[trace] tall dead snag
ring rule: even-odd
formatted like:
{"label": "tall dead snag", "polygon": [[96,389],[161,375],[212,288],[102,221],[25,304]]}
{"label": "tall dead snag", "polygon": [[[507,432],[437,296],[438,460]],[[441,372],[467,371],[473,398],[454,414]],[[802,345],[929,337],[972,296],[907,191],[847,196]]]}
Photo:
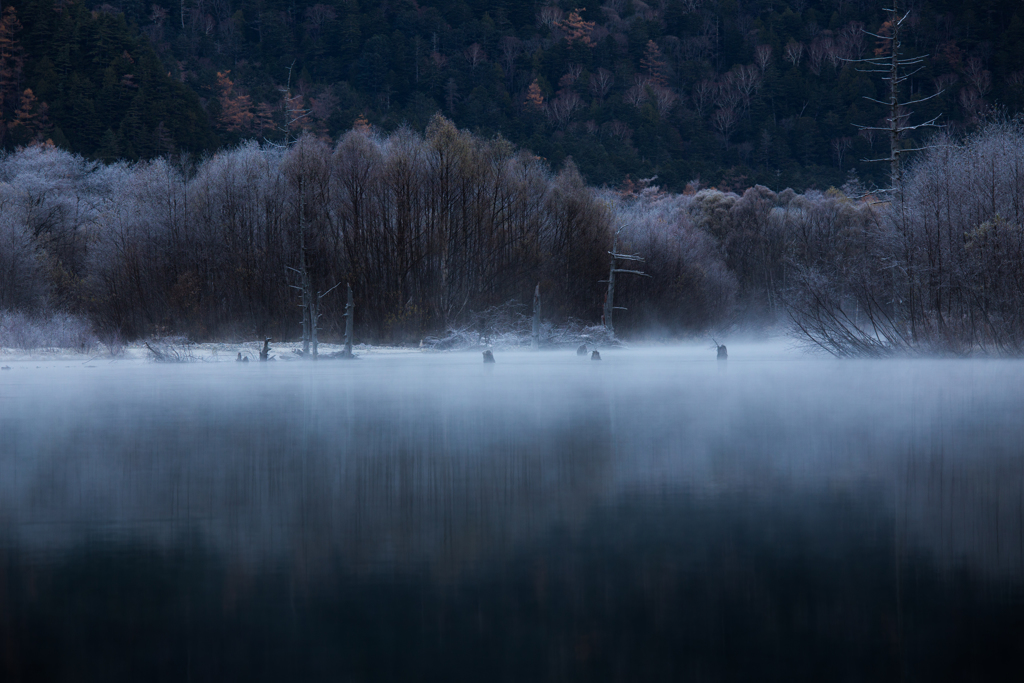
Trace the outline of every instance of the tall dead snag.
{"label": "tall dead snag", "polygon": [[626,310],[624,307],[614,307],[615,281],[615,273],[623,273],[634,274],[646,277],[652,277],[641,271],[629,269],[617,268],[617,260],[643,263],[645,259],[637,255],[617,253],[617,243],[619,234],[626,226],[622,226],[614,233],[612,250],[610,252],[610,262],[609,275],[607,281],[601,281],[607,283],[607,291],[604,306],[603,324],[609,333],[614,337],[613,314],[614,310]]}
{"label": "tall dead snag", "polygon": [[[307,231],[307,221],[304,208],[304,201],[300,201],[300,261],[298,269],[288,267],[293,272],[298,274],[300,284],[290,286],[300,291],[302,316],[302,357],[310,357],[315,360],[318,356],[318,333],[320,313],[320,301],[328,294],[338,287],[338,283],[324,292],[318,291],[314,293],[311,275],[307,260],[307,253],[305,236]],[[302,185],[300,181],[300,195],[302,191]]]}
{"label": "tall dead snag", "polygon": [[265,362],[269,360],[269,354],[270,350],[269,343],[273,340],[269,337],[266,337],[264,343],[263,347],[259,354],[259,359],[261,362]]}
{"label": "tall dead snag", "polygon": [[849,60],[864,65],[862,72],[885,74],[881,77],[888,82],[889,95],[888,102],[865,96],[865,98],[889,108],[885,126],[869,126],[855,125],[859,130],[886,131],[890,136],[890,154],[888,158],[872,159],[863,161],[888,161],[890,165],[890,191],[898,194],[902,181],[902,167],[900,155],[905,152],[917,151],[924,148],[903,149],[903,133],[927,127],[938,128],[936,122],[940,115],[920,124],[910,125],[909,121],[912,114],[906,107],[926,101],[942,94],[943,90],[926,97],[904,101],[900,101],[900,86],[926,67],[924,63],[928,55],[903,59],[900,52],[900,31],[910,12],[900,15],[898,8],[898,0],[893,0],[892,8],[886,9],[888,19],[878,33],[863,32],[883,42],[875,51],[876,56],[858,60]]}
{"label": "tall dead snag", "polygon": [[532,337],[531,340],[531,349],[535,351],[539,350],[540,328],[541,304],[539,282],[535,289],[533,305]]}
{"label": "tall dead snag", "polygon": [[304,233],[305,229],[304,219],[300,219],[300,261],[298,269],[289,267],[287,268],[297,274],[299,279],[299,284],[290,286],[300,292],[300,308],[302,312],[302,357],[309,357],[312,349],[312,356],[316,358],[317,348],[318,297],[313,293],[312,280],[307,263]]}
{"label": "tall dead snag", "polygon": [[342,354],[342,358],[350,359],[354,357],[352,351],[353,329],[354,302],[352,289],[350,283],[347,286],[347,300],[344,317],[346,318],[345,329],[345,346]]}
{"label": "tall dead snag", "polygon": [[318,347],[317,332],[319,327],[318,322],[321,315],[320,310],[320,301],[340,285],[340,282],[326,291],[322,292],[318,290],[315,297],[311,297],[310,311],[311,329],[311,352],[314,359],[316,359],[318,352]]}

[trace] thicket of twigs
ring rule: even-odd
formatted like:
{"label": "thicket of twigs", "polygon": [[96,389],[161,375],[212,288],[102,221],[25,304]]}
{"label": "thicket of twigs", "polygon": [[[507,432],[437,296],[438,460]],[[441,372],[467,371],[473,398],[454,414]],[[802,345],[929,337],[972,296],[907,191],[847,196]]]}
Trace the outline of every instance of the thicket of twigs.
{"label": "thicket of twigs", "polygon": [[97,340],[88,322],[80,317],[65,313],[57,313],[50,315],[31,315],[17,311],[0,311],[0,347],[29,351],[53,349],[73,349],[83,352],[91,351],[95,347]]}
{"label": "thicket of twigs", "polygon": [[962,142],[942,138],[911,167],[901,191],[884,204],[838,212],[813,258],[802,259],[789,295],[789,310],[797,331],[810,343],[837,356],[880,356],[896,354],[1017,355],[1024,353],[1024,127],[1015,122],[994,124]]}
{"label": "thicket of twigs", "polygon": [[155,362],[162,363],[184,363],[199,362],[200,358],[195,354],[193,348],[194,344],[188,339],[181,337],[172,337],[168,338],[154,339],[143,343],[149,354],[149,358]]}

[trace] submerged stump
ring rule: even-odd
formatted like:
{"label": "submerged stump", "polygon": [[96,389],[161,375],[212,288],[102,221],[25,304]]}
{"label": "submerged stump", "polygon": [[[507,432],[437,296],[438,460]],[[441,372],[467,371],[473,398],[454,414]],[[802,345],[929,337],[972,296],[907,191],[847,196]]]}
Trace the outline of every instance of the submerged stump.
{"label": "submerged stump", "polygon": [[484,350],[483,353],[483,361],[485,364],[490,363],[495,363],[495,359],[491,350]]}
{"label": "submerged stump", "polygon": [[601,357],[599,351],[595,349],[592,353],[591,358],[592,361],[600,361]]}
{"label": "submerged stump", "polygon": [[581,357],[587,355],[588,350],[586,344],[581,344],[577,349],[576,354]]}

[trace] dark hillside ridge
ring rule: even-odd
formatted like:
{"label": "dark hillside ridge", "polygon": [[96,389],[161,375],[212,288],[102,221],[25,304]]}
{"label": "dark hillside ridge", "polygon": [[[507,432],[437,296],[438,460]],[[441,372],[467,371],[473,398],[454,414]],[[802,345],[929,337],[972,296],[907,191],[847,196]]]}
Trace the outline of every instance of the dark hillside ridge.
{"label": "dark hillside ridge", "polygon": [[[69,150],[98,158],[145,158],[180,150],[201,151],[252,137],[280,141],[304,128],[335,138],[359,120],[390,132],[404,123],[421,132],[439,110],[461,127],[485,136],[498,134],[558,165],[571,155],[587,183],[612,185],[657,175],[660,186],[679,191],[693,179],[725,189],[740,189],[759,183],[772,188],[825,189],[856,177],[865,184],[884,184],[885,165],[860,161],[888,154],[885,136],[860,135],[853,124],[878,125],[885,109],[863,97],[884,98],[884,81],[847,60],[873,55],[882,44],[862,31],[885,32],[883,3],[845,0],[718,0],[610,1],[577,9],[575,3],[327,0],[124,1],[113,5],[20,0],[12,6],[21,25],[1,35],[4,148],[48,137]],[[915,107],[922,121],[939,114],[954,134],[968,131],[997,110],[1013,114],[1024,105],[1024,6],[1012,0],[915,2],[902,45],[907,57],[930,55],[904,95],[944,94]]]}

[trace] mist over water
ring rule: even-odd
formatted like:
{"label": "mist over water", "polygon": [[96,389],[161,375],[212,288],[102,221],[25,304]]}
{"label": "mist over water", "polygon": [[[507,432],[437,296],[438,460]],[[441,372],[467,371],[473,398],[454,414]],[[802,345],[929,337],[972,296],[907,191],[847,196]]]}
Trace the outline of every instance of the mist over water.
{"label": "mist over water", "polygon": [[833,361],[766,346],[730,344],[730,360],[719,365],[705,346],[601,350],[601,363],[572,352],[498,353],[495,365],[484,365],[478,353],[369,355],[356,362],[201,363],[169,366],[113,363],[22,362],[0,376],[0,640],[0,669],[14,680],[70,678],[208,680],[240,672],[251,678],[358,680],[618,679],[955,679],[975,674],[1015,681],[1024,670],[1020,645],[1024,636],[1024,364],[1000,360]]}

